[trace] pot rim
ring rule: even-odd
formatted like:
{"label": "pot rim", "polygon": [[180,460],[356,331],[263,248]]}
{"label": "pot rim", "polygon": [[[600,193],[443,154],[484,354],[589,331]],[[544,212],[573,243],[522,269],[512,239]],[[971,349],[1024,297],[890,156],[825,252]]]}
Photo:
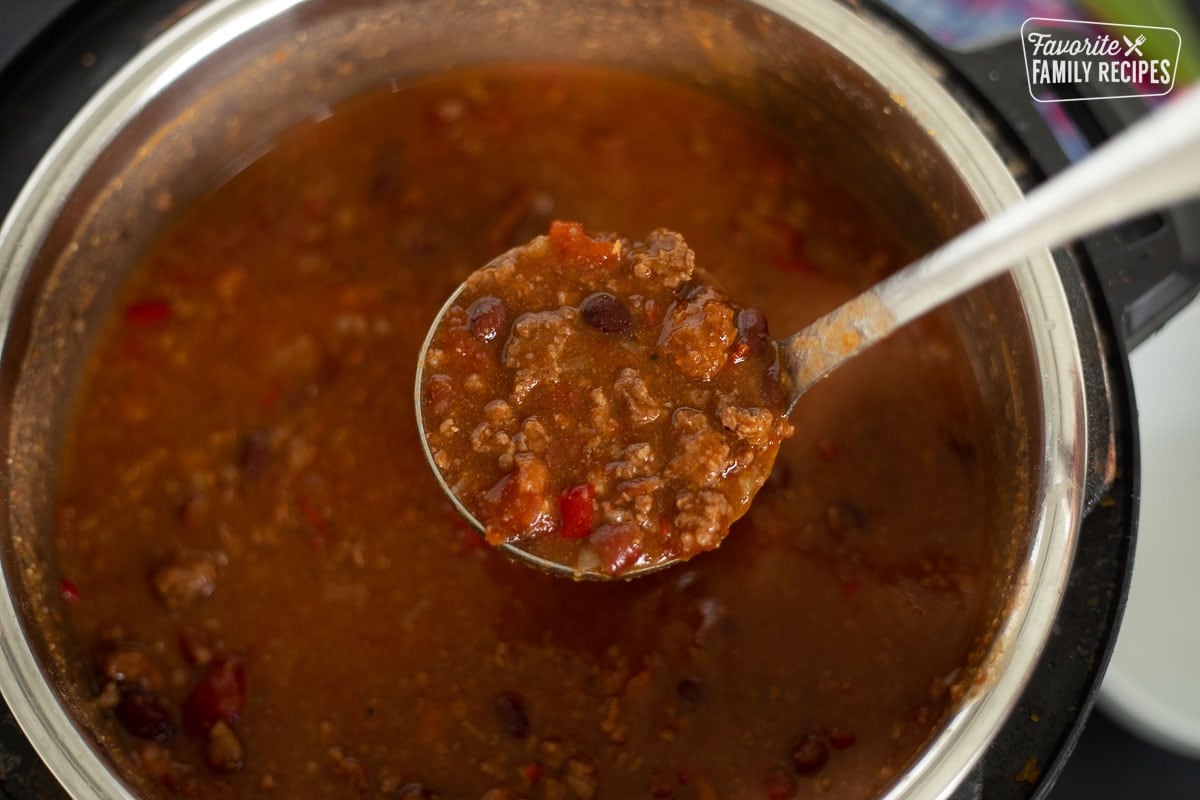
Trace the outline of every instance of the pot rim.
{"label": "pot rim", "polygon": [[[1012,580],[1009,612],[994,636],[981,672],[984,677],[935,733],[929,743],[884,794],[882,799],[948,797],[980,758],[1016,704],[1049,636],[1066,585],[1082,513],[1087,440],[1083,369],[1067,296],[1049,251],[1043,251],[1010,272],[1024,303],[1037,370],[1043,447],[1031,545]],[[26,272],[66,199],[118,132],[182,76],[246,34],[289,13],[306,0],[211,0],[168,27],[111,77],[62,131],[29,177],[0,228],[0,320],[0,351],[6,346],[9,322],[24,286]],[[817,36],[885,88],[923,127],[963,181],[986,216],[1022,199],[1020,188],[987,137],[926,66],[915,46],[878,21],[831,1],[817,4],[791,0],[750,1]],[[6,564],[0,575],[0,691],[40,758],[71,797],[135,798],[69,712],[47,678],[23,628],[13,594],[14,583]]]}

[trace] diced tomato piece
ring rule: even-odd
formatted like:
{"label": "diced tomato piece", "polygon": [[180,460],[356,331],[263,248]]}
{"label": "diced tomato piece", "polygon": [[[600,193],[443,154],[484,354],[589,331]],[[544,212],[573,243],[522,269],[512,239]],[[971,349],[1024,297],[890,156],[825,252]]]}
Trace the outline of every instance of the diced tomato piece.
{"label": "diced tomato piece", "polygon": [[472,334],[468,328],[451,328],[445,335],[447,346],[453,357],[456,361],[460,362],[464,371],[473,371],[478,372],[497,362],[499,357],[490,350],[485,342]]}
{"label": "diced tomato piece", "polygon": [[530,762],[523,767],[522,772],[523,776],[528,783],[535,786],[540,780],[544,773],[542,765],[537,762]]}
{"label": "diced tomato piece", "polygon": [[261,408],[267,411],[271,411],[275,409],[283,395],[283,387],[272,381],[260,395],[258,401]]}
{"label": "diced tomato piece", "polygon": [[61,579],[59,589],[60,595],[64,601],[72,605],[78,605],[81,601],[81,596],[77,587],[73,582],[67,579]]}
{"label": "diced tomato piece", "polygon": [[589,236],[580,223],[557,221],[551,223],[549,234],[550,244],[560,259],[569,266],[581,270],[593,269],[618,262],[619,251],[612,242],[599,241]]}
{"label": "diced tomato piece", "polygon": [[592,534],[590,541],[598,549],[605,571],[611,575],[616,575],[634,565],[642,553],[642,538],[640,529],[633,523],[625,523],[617,525],[603,525]]}
{"label": "diced tomato piece", "polygon": [[142,326],[156,325],[169,321],[172,316],[172,308],[167,300],[160,298],[149,298],[134,303],[125,308],[124,315],[125,321],[131,325]]}
{"label": "diced tomato piece", "polygon": [[770,254],[770,258],[775,267],[783,271],[805,273],[815,272],[815,267],[807,255],[806,243],[800,230],[795,226],[787,222],[779,221],[772,226],[776,237],[776,246]]}
{"label": "diced tomato piece", "polygon": [[843,728],[833,727],[828,730],[827,737],[832,747],[837,750],[844,750],[852,746],[856,743],[856,737],[853,732]]}
{"label": "diced tomato piece", "polygon": [[233,723],[239,718],[245,705],[246,693],[246,684],[244,667],[241,661],[236,659],[222,659],[216,663],[208,673],[193,689],[184,701],[182,706],[184,726],[189,735],[205,736],[218,721]]}
{"label": "diced tomato piece", "polygon": [[592,533],[595,489],[592,484],[583,484],[566,489],[559,495],[559,505],[562,522],[559,532],[562,537],[569,539],[577,539],[586,537]]}
{"label": "diced tomato piece", "polygon": [[498,481],[481,499],[482,520],[487,530],[486,537],[489,543],[498,544],[544,528],[545,516],[543,510],[550,487],[550,476],[546,463],[530,454],[519,454],[515,460],[516,468]]}
{"label": "diced tomato piece", "polygon": [[296,498],[297,509],[313,531],[313,544],[319,548],[323,548],[331,542],[333,537],[329,522],[322,510],[306,496],[301,495]]}

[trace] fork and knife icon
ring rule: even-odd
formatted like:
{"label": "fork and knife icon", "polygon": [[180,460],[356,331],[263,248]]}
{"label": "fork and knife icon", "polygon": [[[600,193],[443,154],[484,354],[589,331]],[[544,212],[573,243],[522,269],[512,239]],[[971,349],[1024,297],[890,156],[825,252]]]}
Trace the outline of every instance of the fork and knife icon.
{"label": "fork and knife icon", "polygon": [[1140,48],[1146,41],[1146,35],[1139,35],[1136,40],[1132,40],[1127,36],[1122,35],[1126,48],[1124,55],[1127,57],[1136,52],[1139,57],[1145,57]]}

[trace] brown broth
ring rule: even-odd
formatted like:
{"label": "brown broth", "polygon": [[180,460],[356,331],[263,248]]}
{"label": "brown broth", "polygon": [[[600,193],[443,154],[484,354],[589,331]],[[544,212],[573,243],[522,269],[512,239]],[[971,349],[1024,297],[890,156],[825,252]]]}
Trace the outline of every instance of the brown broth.
{"label": "brown broth", "polygon": [[[57,540],[71,627],[85,649],[114,638],[145,644],[165,677],[161,691],[180,729],[157,751],[124,734],[122,747],[176,762],[170,783],[199,797],[403,797],[398,788],[417,781],[444,798],[577,797],[596,779],[599,797],[752,798],[794,781],[797,797],[870,798],[909,762],[964,685],[988,615],[994,544],[983,513],[991,463],[970,371],[949,322],[937,315],[911,326],[809,392],[791,416],[798,432],[781,448],[777,473],[721,548],[661,574],[622,584],[572,584],[505,561],[455,519],[420,453],[412,403],[416,351],[438,307],[467,273],[508,247],[545,231],[551,218],[579,219],[590,229],[642,234],[661,226],[680,231],[732,296],[764,309],[776,334],[797,329],[912,255],[903,241],[815,167],[819,154],[802,153],[731,105],[681,86],[610,72],[538,67],[469,71],[345,103],[328,119],[302,126],[189,210],[140,263],[89,364],[66,449]],[[234,730],[245,746],[244,768],[218,776],[205,767],[202,741],[182,731],[178,708],[206,670],[188,663],[178,643],[187,625],[245,664],[247,698]],[[151,575],[182,546],[210,553],[220,565],[213,595],[169,610],[154,591]],[[792,750],[809,734],[821,738],[829,759],[818,771],[797,771]]]}

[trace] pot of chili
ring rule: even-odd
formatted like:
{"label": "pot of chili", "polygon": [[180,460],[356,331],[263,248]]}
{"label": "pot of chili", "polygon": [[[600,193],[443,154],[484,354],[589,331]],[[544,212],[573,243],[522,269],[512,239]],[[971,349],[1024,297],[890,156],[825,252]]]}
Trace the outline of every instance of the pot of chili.
{"label": "pot of chili", "polygon": [[[913,47],[872,15],[834,3],[362,2],[228,0],[189,8],[96,92],[61,134],[14,203],[1,233],[6,497],[1,685],[16,720],[71,797],[199,796],[580,797],[944,797],[960,784],[1012,712],[1054,624],[1084,517],[1112,478],[1112,431],[1095,321],[1077,279],[1045,253],[910,329],[805,398],[766,492],[730,543],[682,568],[622,586],[573,586],[497,560],[454,520],[423,464],[408,391],[416,348],[439,303],[469,270],[561,216],[603,231],[680,230],[724,285],[755,303],[778,330],[794,329],[983,216],[1021,198],[1004,156]],[[588,433],[602,432],[605,409],[597,402]],[[629,452],[629,479],[644,466]]]}

